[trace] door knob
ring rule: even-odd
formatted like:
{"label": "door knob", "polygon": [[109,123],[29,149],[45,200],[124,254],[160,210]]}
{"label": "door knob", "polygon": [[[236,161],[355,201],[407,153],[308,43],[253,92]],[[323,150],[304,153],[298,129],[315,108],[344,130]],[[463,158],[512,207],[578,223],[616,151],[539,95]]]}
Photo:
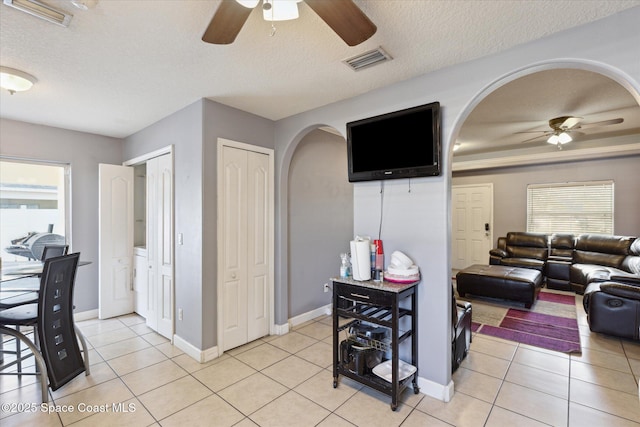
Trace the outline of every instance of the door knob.
{"label": "door knob", "polygon": [[236,273],[235,272],[231,274],[231,278],[233,279],[236,279]]}

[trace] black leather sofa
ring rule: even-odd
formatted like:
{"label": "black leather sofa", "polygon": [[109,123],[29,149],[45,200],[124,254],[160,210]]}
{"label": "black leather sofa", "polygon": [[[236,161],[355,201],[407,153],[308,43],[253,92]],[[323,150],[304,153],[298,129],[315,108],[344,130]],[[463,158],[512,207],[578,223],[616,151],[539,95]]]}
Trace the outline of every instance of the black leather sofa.
{"label": "black leather sofa", "polygon": [[509,232],[506,237],[499,237],[497,247],[490,251],[489,264],[535,269],[543,273],[543,282],[550,288],[573,291],[582,294],[590,283],[613,280],[612,277],[636,279],[640,278],[640,238],[625,236],[611,236],[591,234],[583,234],[576,237],[570,234],[545,234],[521,232]]}
{"label": "black leather sofa", "polygon": [[571,288],[579,293],[583,293],[590,283],[608,281],[615,277],[621,278],[626,277],[640,279],[640,241],[634,237],[609,236],[584,234],[577,237],[570,270],[570,280]]}
{"label": "black leather sofa", "polygon": [[[640,341],[640,238],[625,236],[610,236],[591,234],[583,234],[576,237],[569,234],[545,235],[509,232],[506,238],[498,238],[498,247],[490,251],[490,264],[515,266],[540,270],[540,261],[545,260],[542,269],[547,287],[584,293],[583,304],[591,331],[614,335]],[[540,253],[540,241],[546,238],[549,243],[546,256]],[[522,246],[527,243],[533,243],[529,248]],[[532,254],[532,258],[527,258],[524,254]]]}

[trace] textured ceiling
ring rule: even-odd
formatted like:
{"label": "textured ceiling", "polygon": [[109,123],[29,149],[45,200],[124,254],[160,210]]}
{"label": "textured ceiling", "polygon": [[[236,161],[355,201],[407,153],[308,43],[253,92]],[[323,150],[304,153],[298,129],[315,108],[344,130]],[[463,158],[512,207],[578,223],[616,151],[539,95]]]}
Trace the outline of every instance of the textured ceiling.
{"label": "textured ceiling", "polygon": [[[0,117],[123,138],[204,97],[274,120],[344,99],[418,75],[492,53],[575,26],[593,21],[633,6],[640,5],[640,1],[579,1],[575,0],[497,1],[376,1],[354,0],[378,27],[377,34],[359,46],[349,48],[305,3],[299,3],[300,19],[278,23],[275,35],[270,38],[271,24],[263,21],[259,9],[253,12],[234,43],[226,46],[209,45],[201,41],[201,36],[218,6],[218,1],[186,0],[101,0],[95,8],[85,11],[74,9],[68,1],[42,0],[72,12],[74,16],[69,27],[64,28],[33,17],[0,4],[0,64],[34,74],[39,80],[31,91],[11,96],[4,90],[0,96]],[[393,61],[357,72],[351,70],[340,61],[381,45],[393,57]]]}

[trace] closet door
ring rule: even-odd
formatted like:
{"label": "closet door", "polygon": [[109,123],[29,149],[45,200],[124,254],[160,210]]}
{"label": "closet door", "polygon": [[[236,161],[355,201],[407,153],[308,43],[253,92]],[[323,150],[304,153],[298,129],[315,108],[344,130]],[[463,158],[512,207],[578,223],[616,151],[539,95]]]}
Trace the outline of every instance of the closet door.
{"label": "closet door", "polygon": [[146,304],[147,310],[146,320],[148,326],[171,340],[173,332],[173,220],[173,175],[172,158],[169,154],[150,159],[147,163],[147,231],[148,281],[148,291]]}
{"label": "closet door", "polygon": [[247,222],[248,299],[248,342],[269,334],[269,300],[268,295],[269,273],[269,262],[270,248],[268,232],[269,213],[268,208],[269,160],[267,155],[253,152],[247,152],[248,157]]}
{"label": "closet door", "polygon": [[223,339],[223,351],[236,347],[268,334],[269,330],[269,302],[270,242],[267,223],[270,221],[268,196],[269,182],[269,160],[267,155],[242,149],[224,146],[222,150],[223,162],[221,205],[222,237],[222,288],[223,309],[222,317]]}

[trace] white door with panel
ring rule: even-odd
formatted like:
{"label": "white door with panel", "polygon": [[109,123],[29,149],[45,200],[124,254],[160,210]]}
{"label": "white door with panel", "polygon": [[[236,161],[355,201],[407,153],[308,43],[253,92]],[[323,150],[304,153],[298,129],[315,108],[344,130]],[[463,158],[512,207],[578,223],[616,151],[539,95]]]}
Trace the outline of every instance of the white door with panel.
{"label": "white door with panel", "polygon": [[223,145],[221,149],[222,157],[222,168],[219,174],[219,200],[220,225],[221,253],[219,259],[221,295],[222,345],[222,351],[231,349],[268,334],[270,323],[270,284],[272,272],[272,201],[272,169],[270,156],[264,153]]}
{"label": "white door with panel", "polygon": [[140,248],[136,247],[134,250],[134,272],[135,312],[143,317],[147,318],[148,314],[148,300],[147,296],[149,291],[148,288],[148,265],[146,248]]}
{"label": "white door with panel", "polygon": [[134,221],[133,216],[134,184],[133,169],[129,167],[106,164],[99,164],[99,314],[100,319],[113,317],[133,312],[134,306],[133,275],[133,251]]}
{"label": "white door with panel", "polygon": [[452,268],[458,270],[463,269],[473,264],[488,264],[489,252],[492,247],[492,221],[493,191],[492,184],[480,184],[478,185],[466,185],[452,186]]}
{"label": "white door with panel", "polygon": [[148,160],[146,164],[147,193],[147,277],[148,289],[146,305],[146,321],[148,326],[167,338],[171,339],[173,334],[174,309],[173,282],[173,163],[171,155],[166,154]]}

